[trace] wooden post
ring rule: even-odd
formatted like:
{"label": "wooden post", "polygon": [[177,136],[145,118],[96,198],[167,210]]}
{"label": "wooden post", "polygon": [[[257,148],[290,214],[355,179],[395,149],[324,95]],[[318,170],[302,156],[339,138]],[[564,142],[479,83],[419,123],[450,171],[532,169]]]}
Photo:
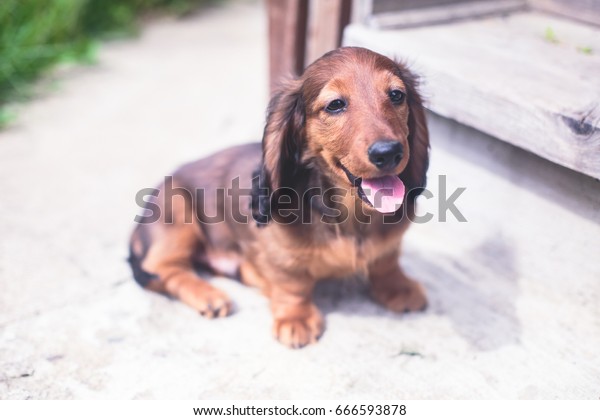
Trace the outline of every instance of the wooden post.
{"label": "wooden post", "polygon": [[307,51],[306,64],[310,64],[325,53],[339,46],[340,41],[341,25],[342,0],[312,0],[310,9],[307,42]]}
{"label": "wooden post", "polygon": [[337,42],[336,48],[342,45],[343,36],[343,32],[346,26],[350,23],[352,18],[353,4],[353,0],[341,0],[340,12],[339,19],[339,26]]}
{"label": "wooden post", "polygon": [[307,30],[308,0],[267,0],[269,28],[269,53],[270,75],[270,88],[271,94],[275,91],[283,77],[296,76],[302,73],[305,63],[306,35]]}

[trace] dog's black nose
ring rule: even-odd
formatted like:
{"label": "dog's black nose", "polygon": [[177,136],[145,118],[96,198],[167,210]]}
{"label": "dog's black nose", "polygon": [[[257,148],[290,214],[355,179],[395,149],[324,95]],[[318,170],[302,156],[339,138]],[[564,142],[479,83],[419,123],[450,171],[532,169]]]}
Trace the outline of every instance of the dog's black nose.
{"label": "dog's black nose", "polygon": [[368,153],[369,159],[379,170],[391,170],[399,164],[403,156],[403,148],[401,143],[395,140],[380,140],[369,146]]}

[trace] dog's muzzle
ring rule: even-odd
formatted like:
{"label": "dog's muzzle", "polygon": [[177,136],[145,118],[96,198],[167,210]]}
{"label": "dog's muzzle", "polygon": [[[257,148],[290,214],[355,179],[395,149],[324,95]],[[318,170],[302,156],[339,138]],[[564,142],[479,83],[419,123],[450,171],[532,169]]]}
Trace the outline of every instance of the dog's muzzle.
{"label": "dog's muzzle", "polygon": [[405,187],[403,182],[399,179],[398,175],[389,175],[381,177],[364,179],[356,176],[349,171],[341,162],[339,165],[346,175],[351,184],[357,188],[358,194],[361,199],[376,210],[382,213],[394,213],[400,208],[404,200],[405,192]]}

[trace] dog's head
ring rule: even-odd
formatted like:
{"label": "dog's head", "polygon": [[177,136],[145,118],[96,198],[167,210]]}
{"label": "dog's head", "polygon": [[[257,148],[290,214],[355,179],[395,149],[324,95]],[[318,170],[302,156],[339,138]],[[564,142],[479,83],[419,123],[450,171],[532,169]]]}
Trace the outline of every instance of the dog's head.
{"label": "dog's head", "polygon": [[366,49],[350,47],[331,51],[310,65],[299,79],[290,81],[275,94],[270,104],[263,139],[263,156],[260,185],[275,194],[263,202],[264,206],[271,205],[278,189],[299,189],[311,171],[317,171],[334,186],[349,189],[356,188],[357,196],[368,210],[389,213],[397,212],[405,198],[414,199],[425,186],[429,143],[424,111],[421,99],[416,89],[417,79],[405,66]]}

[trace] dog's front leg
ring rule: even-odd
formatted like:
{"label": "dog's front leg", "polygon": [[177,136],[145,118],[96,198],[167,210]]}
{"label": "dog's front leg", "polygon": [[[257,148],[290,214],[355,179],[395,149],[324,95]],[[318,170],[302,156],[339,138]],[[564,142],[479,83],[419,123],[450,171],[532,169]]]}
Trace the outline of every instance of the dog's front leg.
{"label": "dog's front leg", "polygon": [[371,286],[371,294],[375,300],[390,310],[401,313],[406,312],[424,310],[427,305],[427,301],[424,289],[419,283],[407,277],[402,270],[399,264],[399,252],[394,252],[378,259],[369,266],[369,278]]}
{"label": "dog's front leg", "polygon": [[292,348],[300,348],[316,342],[322,334],[324,329],[323,318],[320,311],[312,301],[312,293],[315,283],[313,279],[298,279],[284,278],[272,283],[269,292],[269,297],[271,301],[271,307],[274,318],[273,335],[283,344]]}

